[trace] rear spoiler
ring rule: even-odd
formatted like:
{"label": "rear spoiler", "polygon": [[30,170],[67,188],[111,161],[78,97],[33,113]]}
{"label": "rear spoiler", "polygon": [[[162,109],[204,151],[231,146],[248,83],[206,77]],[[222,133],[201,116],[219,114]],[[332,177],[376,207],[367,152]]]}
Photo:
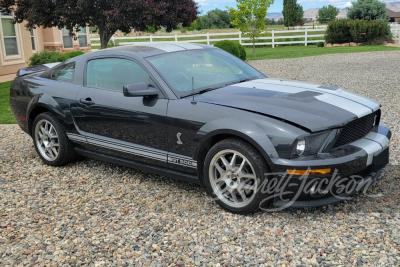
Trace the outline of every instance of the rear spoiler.
{"label": "rear spoiler", "polygon": [[30,75],[31,74],[45,71],[61,63],[62,62],[57,62],[55,63],[51,63],[29,67],[19,69],[17,73],[17,77],[21,77],[26,75]]}

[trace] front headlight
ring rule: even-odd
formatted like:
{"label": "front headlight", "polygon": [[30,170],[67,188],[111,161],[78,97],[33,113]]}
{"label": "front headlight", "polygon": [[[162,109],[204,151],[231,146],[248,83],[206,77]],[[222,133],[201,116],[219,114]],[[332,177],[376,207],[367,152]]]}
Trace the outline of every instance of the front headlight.
{"label": "front headlight", "polygon": [[305,156],[315,154],[317,153],[328,136],[330,132],[326,132],[320,133],[310,135],[305,137],[299,138],[296,142],[293,148],[293,150],[291,158],[297,157],[300,156]]}
{"label": "front headlight", "polygon": [[297,141],[296,150],[296,154],[299,156],[303,154],[305,150],[306,146],[306,142],[304,137],[303,139],[301,139]]}

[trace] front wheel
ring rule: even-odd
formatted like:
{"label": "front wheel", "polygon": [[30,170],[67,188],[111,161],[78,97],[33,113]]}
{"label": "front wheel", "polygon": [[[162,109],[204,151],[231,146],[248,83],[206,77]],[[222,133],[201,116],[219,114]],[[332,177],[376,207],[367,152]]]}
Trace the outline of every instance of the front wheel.
{"label": "front wheel", "polygon": [[212,196],[221,207],[234,213],[243,214],[247,214],[258,210],[261,202],[267,196],[263,194],[261,188],[269,170],[265,161],[258,151],[252,146],[246,142],[239,139],[226,139],[214,145],[208,153],[205,160],[204,169],[205,183]]}
{"label": "front wheel", "polygon": [[38,114],[33,123],[33,133],[32,135],[34,143],[35,148],[42,161],[49,165],[54,166],[61,166],[66,164],[74,160],[77,156],[74,151],[73,146],[71,142],[68,138],[63,126],[54,115],[48,112]]}

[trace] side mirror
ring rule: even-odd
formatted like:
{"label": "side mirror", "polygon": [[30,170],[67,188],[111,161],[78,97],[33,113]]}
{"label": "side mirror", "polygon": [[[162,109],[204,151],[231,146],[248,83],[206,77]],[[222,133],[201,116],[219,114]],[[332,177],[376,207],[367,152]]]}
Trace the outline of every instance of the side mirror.
{"label": "side mirror", "polygon": [[141,83],[126,84],[128,85],[123,86],[123,93],[125,97],[144,97],[155,96],[159,94],[159,92],[157,89],[151,88],[144,82],[139,82]]}

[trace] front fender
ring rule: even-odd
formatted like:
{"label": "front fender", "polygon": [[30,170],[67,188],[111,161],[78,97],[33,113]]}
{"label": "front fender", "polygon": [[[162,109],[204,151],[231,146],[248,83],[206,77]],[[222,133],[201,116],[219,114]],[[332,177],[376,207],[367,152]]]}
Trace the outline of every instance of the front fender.
{"label": "front fender", "polygon": [[198,144],[194,152],[193,158],[197,160],[200,151],[204,144],[211,138],[218,135],[223,134],[228,134],[232,135],[237,136],[249,142],[260,151],[269,164],[273,162],[269,159],[278,157],[277,151],[275,149],[271,141],[264,131],[258,126],[254,123],[250,121],[244,121],[243,119],[229,118],[222,118],[207,123],[201,127],[195,137],[198,142]]}

